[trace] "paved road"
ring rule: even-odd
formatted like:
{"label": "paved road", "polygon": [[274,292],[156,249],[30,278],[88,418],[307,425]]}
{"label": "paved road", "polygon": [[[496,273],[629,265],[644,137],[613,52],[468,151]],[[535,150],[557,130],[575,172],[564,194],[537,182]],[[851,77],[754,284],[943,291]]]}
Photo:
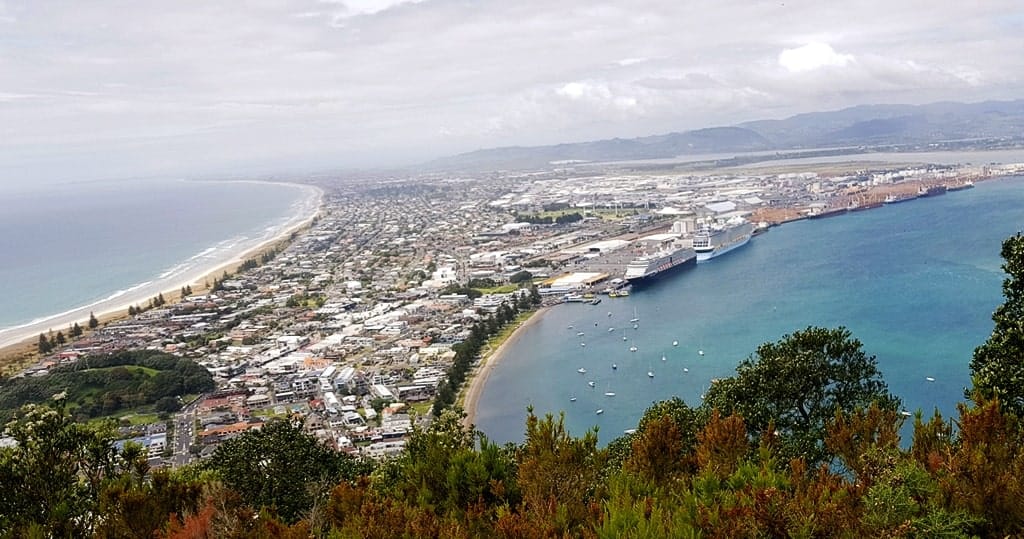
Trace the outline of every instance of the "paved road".
{"label": "paved road", "polygon": [[194,428],[195,416],[195,411],[201,399],[197,399],[185,407],[175,415],[175,427],[173,444],[172,467],[176,468],[187,464],[193,460],[193,456],[191,450],[195,436]]}

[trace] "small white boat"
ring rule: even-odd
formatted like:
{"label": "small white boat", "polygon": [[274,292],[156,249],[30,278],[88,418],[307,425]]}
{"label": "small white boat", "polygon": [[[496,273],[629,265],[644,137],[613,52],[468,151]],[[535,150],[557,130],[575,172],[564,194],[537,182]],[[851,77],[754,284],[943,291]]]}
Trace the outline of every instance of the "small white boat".
{"label": "small white boat", "polygon": [[705,355],[703,350],[699,350],[698,353],[700,356],[704,356]]}
{"label": "small white boat", "polygon": [[592,387],[592,389],[596,385],[594,381],[588,381],[588,386]]}
{"label": "small white boat", "polygon": [[671,345],[675,347],[678,346],[678,341],[673,341]]}
{"label": "small white boat", "polygon": [[613,363],[612,365],[612,369],[615,370],[617,370],[617,364]]}
{"label": "small white boat", "polygon": [[586,369],[581,367],[576,371],[581,374],[585,374],[587,372]]}
{"label": "small white boat", "polygon": [[633,324],[633,329],[638,329],[639,325],[638,327],[638,324]]}
{"label": "small white boat", "polygon": [[602,409],[597,409],[595,412],[596,415],[600,415],[603,414],[604,410]]}
{"label": "small white boat", "polygon": [[624,335],[622,338],[623,341],[626,341],[627,339],[626,335],[625,337]]}
{"label": "small white boat", "polygon": [[569,398],[570,402],[576,402],[577,398],[574,396],[573,396]]}
{"label": "small white boat", "polygon": [[935,380],[935,378],[930,376],[925,378],[927,382],[934,382]]}
{"label": "small white boat", "polygon": [[637,347],[633,346],[632,345],[629,349],[630,352],[635,352],[637,351]]}
{"label": "small white boat", "polygon": [[612,392],[608,391],[610,392],[605,392],[604,395],[608,397],[613,397],[617,394],[614,392]]}
{"label": "small white boat", "polygon": [[639,318],[633,318],[629,320],[632,323],[636,324],[639,320]]}
{"label": "small white boat", "polygon": [[662,361],[666,361],[667,359],[667,358],[664,354],[661,358]]}
{"label": "small white boat", "polygon": [[615,331],[615,328],[613,327],[609,327],[608,330],[609,334],[610,333]]}
{"label": "small white boat", "polygon": [[688,373],[689,372],[688,368],[685,368],[684,366],[683,371],[684,373]]}
{"label": "small white boat", "polygon": [[586,343],[585,342],[581,342],[580,345],[581,347],[585,347],[586,345]]}
{"label": "small white boat", "polygon": [[577,335],[581,337],[585,335],[585,333],[581,331],[582,332],[578,332]]}
{"label": "small white boat", "polygon": [[568,325],[568,329],[572,329],[575,327],[572,325]]}
{"label": "small white boat", "polygon": [[611,317],[612,316],[612,312],[609,311],[607,314],[608,317]]}
{"label": "small white boat", "polygon": [[654,377],[654,373],[652,371],[648,371],[647,374],[647,375],[649,378],[653,378]]}

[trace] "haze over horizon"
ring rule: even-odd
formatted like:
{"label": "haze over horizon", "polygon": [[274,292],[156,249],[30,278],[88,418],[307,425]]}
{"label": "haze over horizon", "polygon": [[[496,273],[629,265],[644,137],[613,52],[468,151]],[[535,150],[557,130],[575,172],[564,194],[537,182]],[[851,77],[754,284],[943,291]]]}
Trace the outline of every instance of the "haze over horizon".
{"label": "haze over horizon", "polygon": [[887,2],[864,0],[837,5],[806,1],[765,2],[725,1],[614,3],[469,2],[442,0],[328,0],[178,3],[99,1],[0,1],[0,183],[169,174],[207,174],[399,166],[481,148],[641,136],[876,103],[920,104],[944,100],[1018,99],[1023,93],[1024,6],[1011,0],[941,5],[928,1]]}

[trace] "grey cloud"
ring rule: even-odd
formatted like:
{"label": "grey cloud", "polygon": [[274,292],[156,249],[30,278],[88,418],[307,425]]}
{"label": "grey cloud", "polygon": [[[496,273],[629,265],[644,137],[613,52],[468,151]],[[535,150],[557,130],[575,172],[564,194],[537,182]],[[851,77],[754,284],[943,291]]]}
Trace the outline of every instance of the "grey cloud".
{"label": "grey cloud", "polygon": [[[719,0],[612,2],[569,0],[555,3],[533,0],[470,2],[460,0],[212,1],[195,3],[92,1],[0,2],[0,135],[0,167],[15,168],[23,175],[75,174],[179,169],[191,173],[271,162],[283,167],[393,165],[481,147],[650,134],[864,103],[1019,97],[1024,69],[1024,31],[1007,20],[1024,20],[1016,0],[969,3],[865,0],[853,2]],[[851,60],[795,73],[779,65],[780,52],[819,42]],[[115,168],[109,163],[127,147],[130,151]]]}

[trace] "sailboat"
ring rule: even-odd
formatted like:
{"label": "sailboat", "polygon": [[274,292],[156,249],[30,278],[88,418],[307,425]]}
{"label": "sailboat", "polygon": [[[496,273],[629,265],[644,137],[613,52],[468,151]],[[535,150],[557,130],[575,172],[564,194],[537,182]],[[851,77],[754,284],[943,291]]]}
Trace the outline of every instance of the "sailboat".
{"label": "sailboat", "polygon": [[662,361],[666,361],[667,359],[667,358],[664,354],[661,358]]}
{"label": "sailboat", "polygon": [[578,369],[577,372],[581,374],[585,374],[587,372],[585,368],[582,367]]}
{"label": "sailboat", "polygon": [[679,341],[675,340],[672,342],[672,346],[675,347],[677,347],[679,343],[677,342]]}
{"label": "sailboat", "polygon": [[571,396],[569,400],[571,401],[569,402],[576,402],[577,398],[575,396]]}
{"label": "sailboat", "polygon": [[635,324],[640,321],[639,320],[636,307],[635,309],[634,307],[634,317],[631,319],[630,320],[631,323]]}
{"label": "sailboat", "polygon": [[629,349],[630,352],[635,352],[638,350],[636,346],[635,345],[631,345]]}
{"label": "sailboat", "polygon": [[649,378],[653,378],[654,376],[654,375],[653,371],[649,371],[648,370],[647,375]]}

